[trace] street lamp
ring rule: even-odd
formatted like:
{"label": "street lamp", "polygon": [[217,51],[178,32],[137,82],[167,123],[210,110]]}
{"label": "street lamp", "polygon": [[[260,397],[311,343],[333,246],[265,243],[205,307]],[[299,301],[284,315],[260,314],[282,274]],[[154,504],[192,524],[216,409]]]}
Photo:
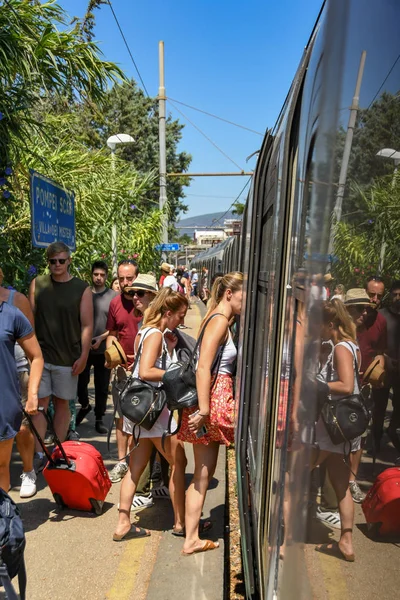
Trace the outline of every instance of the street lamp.
{"label": "street lamp", "polygon": [[[396,173],[398,169],[400,162],[400,152],[390,148],[385,148],[379,151],[378,151],[376,155],[384,158],[388,158],[394,160],[394,172],[392,182],[392,187],[394,187],[396,178]],[[379,273],[381,273],[383,269],[385,255],[386,249],[386,242],[383,237],[381,248],[379,266]]]}
{"label": "street lamp", "polygon": [[[118,134],[110,136],[107,140],[107,145],[111,151],[112,164],[113,180],[115,177],[115,150],[117,145],[120,144],[132,143],[135,141],[133,137],[128,134]],[[117,227],[115,221],[112,224],[111,236],[112,258],[112,272],[114,278],[117,274]]]}

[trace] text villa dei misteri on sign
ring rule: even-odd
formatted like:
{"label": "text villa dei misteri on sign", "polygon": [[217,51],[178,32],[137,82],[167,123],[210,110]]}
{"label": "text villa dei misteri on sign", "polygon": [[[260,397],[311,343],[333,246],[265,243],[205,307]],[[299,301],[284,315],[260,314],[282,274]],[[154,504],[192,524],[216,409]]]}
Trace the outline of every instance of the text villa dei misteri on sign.
{"label": "text villa dei misteri on sign", "polygon": [[76,248],[74,193],[64,188],[55,182],[31,169],[30,172],[31,210],[31,226],[32,246],[44,248],[54,241],[63,241],[73,252]]}

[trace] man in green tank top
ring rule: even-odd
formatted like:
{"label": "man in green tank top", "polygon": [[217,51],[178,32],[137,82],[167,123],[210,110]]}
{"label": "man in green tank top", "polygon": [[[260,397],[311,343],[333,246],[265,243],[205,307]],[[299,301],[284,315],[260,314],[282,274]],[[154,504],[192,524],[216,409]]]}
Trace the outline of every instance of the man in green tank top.
{"label": "man in green tank top", "polygon": [[[45,364],[38,395],[40,405],[47,409],[51,395],[55,409],[54,420],[55,431],[62,442],[66,439],[70,420],[69,401],[75,400],[77,393],[78,376],[85,368],[91,344],[93,327],[93,312],[92,293],[87,283],[69,274],[69,268],[71,261],[69,248],[63,242],[54,242],[48,246],[46,253],[50,274],[36,277],[31,283],[29,297],[35,317],[35,330],[44,358]],[[36,426],[43,439],[46,432],[46,422],[42,414],[35,416]]]}

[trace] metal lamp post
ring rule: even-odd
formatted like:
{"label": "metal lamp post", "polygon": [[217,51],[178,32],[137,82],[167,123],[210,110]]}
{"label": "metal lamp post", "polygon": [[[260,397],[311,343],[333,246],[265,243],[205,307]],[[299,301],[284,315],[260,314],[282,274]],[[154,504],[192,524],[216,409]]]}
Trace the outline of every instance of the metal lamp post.
{"label": "metal lamp post", "polygon": [[[379,151],[378,151],[376,155],[384,158],[388,158],[394,160],[394,172],[392,182],[392,187],[394,187],[396,177],[396,173],[398,169],[400,162],[400,152],[390,148],[385,148]],[[383,269],[385,255],[386,249],[386,244],[385,237],[383,237],[380,254],[379,269],[379,273],[381,273]]]}
{"label": "metal lamp post", "polygon": [[[110,136],[107,140],[107,145],[111,151],[112,164],[113,180],[115,177],[115,151],[117,144],[121,144],[132,143],[135,141],[133,137],[127,134],[118,134]],[[114,278],[117,274],[117,226],[114,220],[112,223],[111,236],[112,258],[112,272]]]}

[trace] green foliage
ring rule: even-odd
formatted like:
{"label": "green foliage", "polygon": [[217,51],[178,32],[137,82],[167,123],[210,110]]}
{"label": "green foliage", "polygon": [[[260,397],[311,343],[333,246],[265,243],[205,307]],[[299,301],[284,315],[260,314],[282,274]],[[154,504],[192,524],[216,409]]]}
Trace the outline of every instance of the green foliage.
{"label": "green foliage", "polygon": [[360,217],[357,223],[346,221],[342,221],[337,225],[334,246],[334,253],[339,259],[332,268],[336,281],[342,283],[347,287],[362,286],[365,278],[369,275],[378,273],[382,244],[385,243],[384,267],[382,273],[388,280],[399,276],[400,272],[400,179],[399,175],[391,175],[379,179],[366,191],[359,187],[354,187],[353,192],[360,209]]}
{"label": "green foliage", "polygon": [[0,92],[2,117],[0,121],[0,168],[4,167],[17,157],[27,145],[33,131],[41,130],[41,122],[34,119],[32,110],[39,98],[48,93],[101,103],[110,81],[123,79],[123,73],[115,64],[101,59],[99,49],[93,41],[86,39],[79,22],[67,29],[67,16],[61,7],[53,0],[43,3],[26,0],[8,0],[0,6]]}
{"label": "green foliage", "polygon": [[231,211],[233,215],[243,215],[245,208],[246,204],[239,201],[236,201],[233,205],[233,207]]}
{"label": "green foliage", "polygon": [[[117,154],[133,165],[136,170],[142,173],[152,169],[158,171],[159,166],[158,115],[158,102],[156,98],[146,97],[133,80],[120,84],[116,84],[104,96],[101,109],[94,104],[80,104],[74,108],[78,113],[79,117],[76,133],[87,147],[99,149],[105,147],[108,137],[117,133],[128,133],[135,139],[135,143],[117,147]],[[183,201],[184,195],[183,187],[190,184],[189,178],[184,176],[191,161],[191,156],[185,152],[178,152],[178,146],[182,137],[183,125],[169,115],[166,122],[166,144],[167,172],[182,172],[182,177],[169,178],[167,192],[170,211],[170,222],[176,222],[179,212],[186,212],[187,208]],[[155,190],[148,195],[148,207],[158,204],[158,191]]]}
{"label": "green foliage", "polygon": [[113,167],[110,154],[107,150],[90,151],[69,133],[76,124],[71,116],[61,118],[49,118],[48,126],[54,134],[43,139],[40,135],[32,135],[28,148],[13,175],[13,200],[0,202],[1,241],[0,246],[0,263],[5,273],[5,280],[20,289],[26,290],[32,275],[32,268],[28,273],[28,264],[34,265],[40,273],[45,267],[43,251],[31,248],[29,189],[29,173],[26,164],[75,192],[77,247],[73,262],[73,270],[88,278],[92,261],[102,257],[111,261],[111,224],[116,222],[118,234],[118,259],[137,254],[141,270],[150,270],[158,260],[158,254],[153,247],[161,240],[161,213],[157,210],[148,211],[143,200],[157,184],[155,173],[138,174],[128,163],[117,158]]}

